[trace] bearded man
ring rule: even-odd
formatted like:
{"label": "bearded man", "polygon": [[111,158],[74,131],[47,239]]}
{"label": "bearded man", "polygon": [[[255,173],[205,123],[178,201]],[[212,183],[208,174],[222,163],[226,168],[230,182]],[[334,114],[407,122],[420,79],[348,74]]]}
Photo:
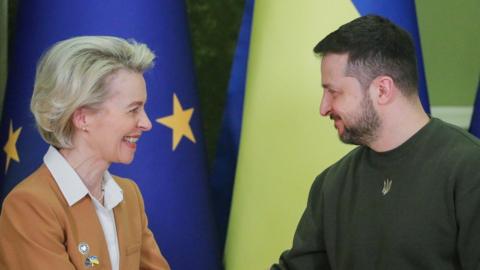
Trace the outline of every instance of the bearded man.
{"label": "bearded man", "polygon": [[314,51],[321,56],[321,74],[324,91],[320,107],[320,114],[331,118],[341,141],[359,146],[321,173],[315,180],[311,188],[307,205],[296,230],[292,248],[283,253],[278,264],[273,265],[271,269],[292,270],[321,270],[330,269],[341,270],[364,269],[415,270],[480,269],[480,169],[480,142],[462,129],[427,115],[422,107],[418,93],[418,81],[414,45],[408,33],[385,18],[373,14],[353,20],[328,35],[315,46]]}

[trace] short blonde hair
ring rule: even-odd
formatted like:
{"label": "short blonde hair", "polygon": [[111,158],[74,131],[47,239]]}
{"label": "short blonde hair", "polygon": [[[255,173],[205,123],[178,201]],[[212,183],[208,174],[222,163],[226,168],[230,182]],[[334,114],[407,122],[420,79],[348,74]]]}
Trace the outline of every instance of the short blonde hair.
{"label": "short blonde hair", "polygon": [[54,44],[41,58],[37,66],[34,88],[30,108],[35,118],[38,130],[43,139],[48,143],[59,148],[71,148],[73,134],[75,129],[71,120],[73,113],[80,107],[95,108],[104,102],[108,96],[108,92],[105,86],[107,78],[118,70],[123,69],[141,73],[152,67],[155,56],[151,50],[144,44],[138,43],[132,40],[128,41],[120,38],[107,36],[82,36],[68,39]]}

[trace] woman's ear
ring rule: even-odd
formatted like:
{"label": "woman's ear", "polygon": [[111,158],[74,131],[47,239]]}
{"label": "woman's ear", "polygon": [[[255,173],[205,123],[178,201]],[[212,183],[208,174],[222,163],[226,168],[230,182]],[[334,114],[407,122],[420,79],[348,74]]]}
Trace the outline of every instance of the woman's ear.
{"label": "woman's ear", "polygon": [[72,121],[75,127],[80,130],[87,131],[88,129],[88,123],[87,118],[88,118],[87,114],[88,114],[87,109],[83,107],[79,108],[77,108],[74,112],[72,116]]}

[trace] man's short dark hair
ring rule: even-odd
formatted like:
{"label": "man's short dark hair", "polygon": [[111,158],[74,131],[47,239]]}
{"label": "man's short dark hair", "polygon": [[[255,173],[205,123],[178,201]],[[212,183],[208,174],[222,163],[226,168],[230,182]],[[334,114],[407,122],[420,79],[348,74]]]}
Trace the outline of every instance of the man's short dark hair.
{"label": "man's short dark hair", "polygon": [[368,15],[356,19],[342,26],[338,29],[328,35],[315,46],[314,52],[323,56],[332,53],[339,54],[348,53],[348,64],[345,73],[358,79],[363,88],[367,89],[371,83],[376,77],[384,75],[391,77],[396,85],[406,97],[418,92],[417,88],[418,80],[415,52],[413,41],[409,33],[404,30],[385,18],[377,15]]}

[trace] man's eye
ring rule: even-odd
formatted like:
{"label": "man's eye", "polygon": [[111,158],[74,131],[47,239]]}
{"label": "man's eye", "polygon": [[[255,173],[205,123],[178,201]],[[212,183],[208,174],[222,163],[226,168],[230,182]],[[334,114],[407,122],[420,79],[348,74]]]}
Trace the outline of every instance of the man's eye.
{"label": "man's eye", "polygon": [[330,89],[328,89],[329,94],[334,95],[338,94],[338,91]]}

